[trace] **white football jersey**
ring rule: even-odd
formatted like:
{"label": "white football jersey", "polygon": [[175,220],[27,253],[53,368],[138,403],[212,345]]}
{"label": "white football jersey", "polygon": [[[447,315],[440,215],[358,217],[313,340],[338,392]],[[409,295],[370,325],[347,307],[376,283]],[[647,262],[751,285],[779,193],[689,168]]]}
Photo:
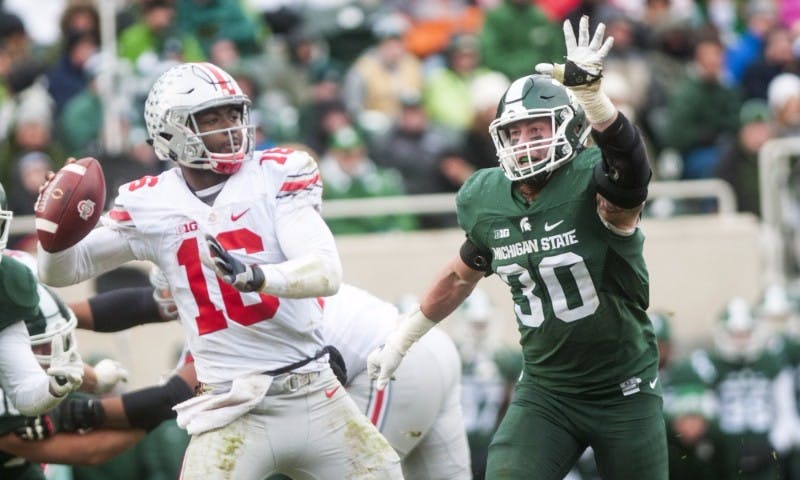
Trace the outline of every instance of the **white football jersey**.
{"label": "white football jersey", "polygon": [[341,353],[346,365],[348,377],[350,380],[366,369],[368,355],[385,341],[386,336],[394,329],[399,315],[397,308],[390,303],[382,300],[357,287],[343,283],[336,295],[324,298],[324,320],[322,330],[325,343],[335,346]]}
{"label": "white football jersey", "polygon": [[[240,292],[218,278],[213,269],[203,264],[202,259],[210,256],[205,234],[212,235],[234,256],[246,264],[272,264],[286,261],[275,231],[276,218],[291,214],[301,207],[320,208],[322,185],[316,163],[307,153],[285,149],[274,149],[255,153],[251,160],[244,162],[240,171],[229,177],[211,206],[198,199],[189,189],[177,167],[156,176],[147,176],[121,186],[114,206],[103,218],[104,224],[119,231],[125,236],[137,258],[154,262],[166,274],[195,361],[199,381],[211,384],[224,384],[241,375],[276,369],[312,356],[324,345],[319,328],[322,317],[321,300],[314,298],[280,298],[260,293]],[[296,371],[318,369],[313,363]]]}

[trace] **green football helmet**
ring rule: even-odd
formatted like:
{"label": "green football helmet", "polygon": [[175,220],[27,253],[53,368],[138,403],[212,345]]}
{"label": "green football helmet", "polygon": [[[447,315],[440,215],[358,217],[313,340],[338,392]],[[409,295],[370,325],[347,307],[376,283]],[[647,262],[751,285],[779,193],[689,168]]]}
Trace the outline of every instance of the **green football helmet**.
{"label": "green football helmet", "polygon": [[6,193],[1,183],[0,186],[0,250],[6,248],[8,240],[13,212],[8,209],[8,202]]}
{"label": "green football helmet", "polygon": [[[575,157],[582,149],[591,127],[582,109],[571,92],[560,83],[549,76],[536,74],[517,79],[509,87],[499,102],[496,117],[489,125],[489,132],[495,146],[499,162],[505,173],[506,177],[513,181],[521,180],[540,175],[547,175]],[[548,138],[539,138],[524,142],[517,142],[510,133],[509,127],[518,122],[532,119],[546,119],[551,123],[552,136]],[[545,155],[540,154],[544,150]]]}

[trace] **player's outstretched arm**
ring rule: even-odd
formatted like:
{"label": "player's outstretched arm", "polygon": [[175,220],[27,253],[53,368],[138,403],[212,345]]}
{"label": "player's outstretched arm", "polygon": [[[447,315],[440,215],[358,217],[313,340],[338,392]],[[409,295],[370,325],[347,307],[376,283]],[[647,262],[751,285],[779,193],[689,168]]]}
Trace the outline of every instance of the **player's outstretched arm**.
{"label": "player's outstretched arm", "polygon": [[74,433],[60,433],[43,440],[34,442],[27,441],[12,433],[0,437],[0,450],[9,454],[26,459],[31,462],[90,466],[100,464],[121,453],[135,444],[145,435],[145,430],[109,430],[98,430],[82,434]]}
{"label": "player's outstretched arm", "polygon": [[[153,287],[144,286],[117,289],[97,294],[86,300],[70,303],[69,305],[77,317],[79,328],[101,332],[118,332],[138,325],[161,322],[167,320],[161,316],[161,311],[153,295]],[[118,308],[123,304],[125,308]]]}
{"label": "player's outstretched arm", "polygon": [[47,374],[38,363],[31,349],[29,336],[24,321],[20,321],[5,328],[0,331],[0,364],[2,368],[0,375],[0,385],[7,397],[24,416],[35,416],[41,414],[51,409],[64,399],[64,395],[78,386],[80,382],[76,385],[66,382],[62,385],[57,384],[55,377]]}
{"label": "player's outstretched arm", "polygon": [[135,390],[119,396],[105,397],[101,399],[89,397],[70,398],[57,407],[52,416],[56,431],[82,431],[103,428],[119,428],[124,429],[135,428],[150,431],[166,420],[177,416],[171,407],[192,397],[197,380],[193,363],[187,363],[164,384]]}
{"label": "player's outstretched arm", "polygon": [[470,268],[460,255],[453,258],[445,267],[424,296],[419,309],[404,316],[396,329],[387,338],[383,347],[371,353],[368,358],[368,374],[376,380],[376,389],[381,390],[386,386],[410,347],[434,326],[451,313],[468,297],[480,279],[485,276],[485,272]]}

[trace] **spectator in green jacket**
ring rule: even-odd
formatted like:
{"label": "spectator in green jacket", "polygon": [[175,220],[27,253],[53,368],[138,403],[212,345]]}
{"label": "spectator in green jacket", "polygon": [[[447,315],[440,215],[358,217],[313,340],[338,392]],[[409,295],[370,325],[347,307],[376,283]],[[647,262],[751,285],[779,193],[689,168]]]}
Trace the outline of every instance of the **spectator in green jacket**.
{"label": "spectator in green jacket", "polygon": [[191,35],[198,38],[205,55],[210,56],[212,45],[220,39],[227,39],[233,41],[244,57],[261,52],[261,44],[264,38],[263,26],[241,6],[244,2],[237,0],[177,0],[178,25],[180,32],[184,35]]}
{"label": "spectator in green jacket", "polygon": [[119,35],[118,52],[119,56],[130,61],[139,73],[147,74],[161,62],[166,61],[180,61],[189,62],[202,61],[207,59],[195,35],[180,32],[175,19],[175,7],[172,0],[143,0],[141,5],[142,11],[141,18],[123,30]]}
{"label": "spectator in green jacket", "polygon": [[[327,200],[332,199],[348,199],[403,195],[405,191],[401,177],[396,171],[376,166],[367,154],[367,147],[361,135],[352,126],[346,126],[335,131],[331,137],[328,149],[320,163],[320,169],[324,184],[323,198]],[[397,230],[413,230],[416,226],[415,217],[408,215],[388,215],[384,216],[327,219],[327,223],[334,234],[347,234],[379,232]]]}
{"label": "spectator in green jacket", "polygon": [[738,117],[741,104],[740,95],[724,75],[724,52],[722,43],[714,32],[708,31],[700,34],[694,48],[694,56],[691,65],[692,72],[682,83],[677,86],[668,104],[668,146],[680,152],[684,161],[683,178],[711,178],[719,160],[721,142],[735,135],[739,125]]}
{"label": "spectator in green jacket", "polygon": [[500,4],[487,11],[482,29],[479,34],[481,42],[483,63],[489,68],[503,73],[510,78],[517,78],[531,73],[534,65],[541,62],[548,62],[555,58],[563,58],[566,52],[562,41],[563,35],[559,26],[551,22],[537,5],[529,0],[505,0]]}

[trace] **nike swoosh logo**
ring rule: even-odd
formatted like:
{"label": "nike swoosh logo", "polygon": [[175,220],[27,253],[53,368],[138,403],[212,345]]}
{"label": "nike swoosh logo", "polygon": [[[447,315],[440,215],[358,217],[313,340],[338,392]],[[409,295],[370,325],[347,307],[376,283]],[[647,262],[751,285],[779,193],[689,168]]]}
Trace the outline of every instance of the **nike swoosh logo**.
{"label": "nike swoosh logo", "polygon": [[247,209],[238,214],[231,213],[231,221],[235,222],[236,221],[248,212],[250,208],[247,208]]}
{"label": "nike swoosh logo", "polygon": [[546,222],[545,223],[544,228],[545,232],[548,232],[554,229],[560,225],[565,220],[561,220],[551,225]]}
{"label": "nike swoosh logo", "polygon": [[655,379],[649,382],[649,385],[651,389],[654,389],[658,381],[658,377],[655,378]]}
{"label": "nike swoosh logo", "polygon": [[330,390],[327,390],[324,392],[326,397],[329,398],[330,398],[338,391],[339,387],[340,386],[337,386]]}

